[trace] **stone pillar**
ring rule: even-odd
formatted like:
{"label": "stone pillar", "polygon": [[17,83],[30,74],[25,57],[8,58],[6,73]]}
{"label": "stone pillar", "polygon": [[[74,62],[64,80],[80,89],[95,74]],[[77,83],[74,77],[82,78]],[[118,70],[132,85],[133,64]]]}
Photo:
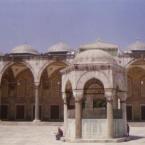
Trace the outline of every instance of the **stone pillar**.
{"label": "stone pillar", "polygon": [[63,98],[64,102],[64,134],[66,138],[67,136],[67,128],[68,124],[67,126],[68,122],[67,124],[68,120],[67,122],[68,118],[68,115],[66,114],[68,114],[67,101],[66,97]]}
{"label": "stone pillar", "polygon": [[105,95],[107,103],[107,132],[108,130],[107,134],[107,138],[113,138],[114,136],[114,126],[113,111],[113,97],[116,96],[116,92],[113,88],[111,89],[110,87],[109,89],[105,89]]}
{"label": "stone pillar", "polygon": [[82,137],[82,100],[80,99],[75,98],[75,135],[76,139],[78,139]]}
{"label": "stone pillar", "polygon": [[126,101],[125,100],[121,100],[120,103],[121,103],[122,115],[124,127],[124,136],[128,135],[127,134],[127,119],[126,106]]}
{"label": "stone pillar", "polygon": [[109,138],[113,138],[114,134],[113,136],[114,129],[113,124],[113,100],[111,100],[107,99],[107,120],[108,128],[107,137]]}
{"label": "stone pillar", "polygon": [[40,121],[39,114],[39,83],[35,83],[34,86],[35,102],[35,111],[34,122],[39,122]]}

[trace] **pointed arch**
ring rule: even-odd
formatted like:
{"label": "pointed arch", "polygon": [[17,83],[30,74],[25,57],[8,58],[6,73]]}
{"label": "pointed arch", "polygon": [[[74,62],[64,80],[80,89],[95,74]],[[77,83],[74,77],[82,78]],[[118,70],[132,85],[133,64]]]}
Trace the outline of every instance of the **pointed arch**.
{"label": "pointed arch", "polygon": [[9,62],[5,65],[3,67],[0,72],[0,83],[1,85],[1,81],[3,76],[7,69],[16,64],[22,64],[28,68],[32,74],[33,78],[33,81],[35,79],[34,74],[34,73],[33,69],[31,65],[23,61],[18,63],[16,62]]}

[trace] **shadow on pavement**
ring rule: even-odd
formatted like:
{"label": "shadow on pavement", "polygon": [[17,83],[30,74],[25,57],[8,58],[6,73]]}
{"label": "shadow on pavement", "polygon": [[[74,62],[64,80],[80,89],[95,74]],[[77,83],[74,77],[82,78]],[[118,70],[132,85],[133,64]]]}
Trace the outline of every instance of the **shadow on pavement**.
{"label": "shadow on pavement", "polygon": [[145,136],[138,136],[130,135],[126,141],[138,140],[144,138],[145,138]]}

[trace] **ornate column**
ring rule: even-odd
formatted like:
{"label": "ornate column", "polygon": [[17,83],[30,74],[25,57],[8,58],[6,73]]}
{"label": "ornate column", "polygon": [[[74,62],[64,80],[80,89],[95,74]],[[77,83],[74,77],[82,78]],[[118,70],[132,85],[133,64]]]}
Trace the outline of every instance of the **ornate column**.
{"label": "ornate column", "polygon": [[35,101],[35,111],[34,122],[39,122],[40,121],[39,114],[39,83],[34,83],[34,87]]}
{"label": "ornate column", "polygon": [[77,100],[76,98],[75,103],[75,121],[76,129],[75,127],[76,133],[75,134],[76,138],[81,138],[82,134],[82,120],[81,115],[82,111],[81,108],[82,110],[82,105],[81,100]]}
{"label": "ornate column", "polygon": [[107,125],[108,129],[107,136],[109,138],[113,138],[114,136],[114,129],[113,125],[114,127],[113,122],[113,94],[112,90],[108,91],[105,91],[105,93],[107,104]]}
{"label": "ornate column", "polygon": [[82,137],[82,97],[83,97],[81,92],[75,92],[75,138],[78,139]]}

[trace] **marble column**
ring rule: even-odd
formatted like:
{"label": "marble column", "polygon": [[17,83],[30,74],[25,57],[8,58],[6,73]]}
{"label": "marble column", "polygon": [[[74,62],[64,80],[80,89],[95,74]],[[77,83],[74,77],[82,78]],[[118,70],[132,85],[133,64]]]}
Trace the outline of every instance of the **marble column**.
{"label": "marble column", "polygon": [[35,99],[35,111],[34,122],[39,122],[40,121],[39,114],[39,83],[35,83],[34,85]]}
{"label": "marble column", "polygon": [[124,127],[124,136],[128,135],[127,134],[127,120],[126,107],[126,101],[125,100],[121,100],[120,102],[122,111],[122,115]]}
{"label": "marble column", "polygon": [[68,124],[67,126],[68,122],[67,124],[68,120],[67,122],[68,118],[68,114],[67,116],[68,112],[67,103],[67,99],[66,98],[62,99],[64,100],[64,134],[66,138],[67,136],[67,128]]}
{"label": "marble column", "polygon": [[75,135],[76,139],[78,139],[82,137],[82,102],[79,98],[79,100],[75,99]]}
{"label": "marble column", "polygon": [[113,125],[113,100],[107,100],[107,118],[108,128],[107,137],[109,138],[113,138],[113,130],[114,132]]}

